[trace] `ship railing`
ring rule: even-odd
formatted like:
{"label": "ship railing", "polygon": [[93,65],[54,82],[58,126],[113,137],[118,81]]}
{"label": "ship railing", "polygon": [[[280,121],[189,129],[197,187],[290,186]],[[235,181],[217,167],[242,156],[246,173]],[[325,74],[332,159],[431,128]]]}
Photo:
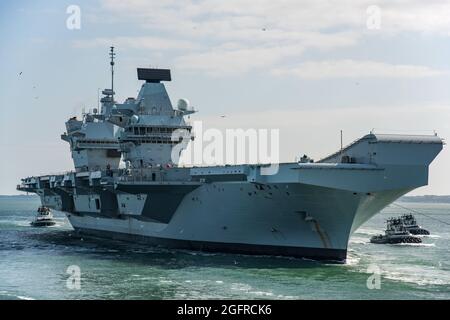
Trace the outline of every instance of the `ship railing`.
{"label": "ship railing", "polygon": [[156,181],[160,182],[164,180],[160,179],[157,179],[159,180],[154,179],[153,180],[151,176],[141,175],[127,175],[119,177],[119,181],[122,182],[143,182]]}
{"label": "ship railing", "polygon": [[157,182],[164,181],[165,176],[163,171],[162,173],[162,167],[154,167],[152,168],[130,169],[124,171],[119,177],[119,181],[128,182],[138,182],[159,181]]}
{"label": "ship railing", "polygon": [[119,143],[118,141],[108,140],[85,140],[81,141],[76,141],[76,145],[78,148],[89,147],[104,148],[108,147],[113,148],[117,148]]}
{"label": "ship railing", "polygon": [[37,177],[42,177],[59,176],[71,174],[76,172],[72,170],[68,170],[70,171],[54,172],[49,173],[41,174],[38,176],[35,177],[39,178]]}
{"label": "ship railing", "polygon": [[[146,138],[150,137],[155,138],[168,138],[170,139],[172,137],[173,133],[162,132],[160,133],[154,133],[138,134],[128,133],[125,135],[129,138]],[[186,136],[191,136],[188,134],[186,134]]]}
{"label": "ship railing", "polygon": [[150,115],[157,116],[161,115],[176,116],[185,116],[198,112],[198,110],[191,107],[185,111],[176,110],[170,111],[161,111],[157,109],[153,110],[139,110],[138,115]]}

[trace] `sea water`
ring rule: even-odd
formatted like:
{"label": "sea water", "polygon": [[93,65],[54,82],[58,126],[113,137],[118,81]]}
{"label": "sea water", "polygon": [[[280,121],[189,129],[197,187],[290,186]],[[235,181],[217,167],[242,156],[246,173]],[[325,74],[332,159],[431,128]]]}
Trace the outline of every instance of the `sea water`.
{"label": "sea water", "polygon": [[63,213],[54,212],[57,225],[46,228],[36,228],[29,225],[40,203],[37,196],[0,196],[0,299],[266,299],[450,299],[450,227],[450,203],[402,203],[403,206],[425,213],[432,218],[416,214],[417,221],[431,232],[431,236],[423,237],[423,244],[388,245],[372,244],[368,241],[371,236],[382,232],[386,218],[406,213],[404,209],[391,205],[362,226],[350,239],[347,262],[343,264],[334,264],[291,258],[202,253],[193,251],[163,249],[123,242],[82,237],[75,234]]}

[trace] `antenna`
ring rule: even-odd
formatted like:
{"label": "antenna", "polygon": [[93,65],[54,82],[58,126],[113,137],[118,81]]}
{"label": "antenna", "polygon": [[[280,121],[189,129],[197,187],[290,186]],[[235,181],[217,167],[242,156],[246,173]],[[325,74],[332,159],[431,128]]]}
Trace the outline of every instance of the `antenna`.
{"label": "antenna", "polygon": [[113,103],[114,101],[114,63],[115,65],[114,60],[116,53],[114,52],[114,48],[115,47],[111,46],[109,55],[111,59],[110,63],[111,67],[111,84],[112,98]]}
{"label": "antenna", "polygon": [[341,147],[340,150],[342,155],[343,149],[343,130],[340,130],[340,138]]}

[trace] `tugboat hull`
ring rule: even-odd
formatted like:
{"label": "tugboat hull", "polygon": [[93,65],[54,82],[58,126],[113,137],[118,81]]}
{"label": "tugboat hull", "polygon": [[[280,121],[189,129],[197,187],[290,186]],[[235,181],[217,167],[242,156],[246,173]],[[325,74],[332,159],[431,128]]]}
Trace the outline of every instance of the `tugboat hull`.
{"label": "tugboat hull", "polygon": [[409,232],[413,235],[430,235],[430,232],[427,230],[419,227],[413,228],[409,228],[407,227],[408,232]]}
{"label": "tugboat hull", "polygon": [[56,222],[51,220],[47,221],[34,221],[30,223],[31,226],[36,227],[41,227],[52,226],[56,224]]}
{"label": "tugboat hull", "polygon": [[370,239],[371,244],[372,243],[379,244],[390,244],[411,243],[422,243],[422,241],[420,238],[412,236],[392,237],[384,237],[386,236],[379,237],[375,236]]}
{"label": "tugboat hull", "polygon": [[50,208],[49,208],[45,206],[40,206],[37,211],[37,215],[34,220],[30,222],[31,226],[38,227],[43,227],[55,225],[55,221],[53,220],[53,216],[51,213]]}

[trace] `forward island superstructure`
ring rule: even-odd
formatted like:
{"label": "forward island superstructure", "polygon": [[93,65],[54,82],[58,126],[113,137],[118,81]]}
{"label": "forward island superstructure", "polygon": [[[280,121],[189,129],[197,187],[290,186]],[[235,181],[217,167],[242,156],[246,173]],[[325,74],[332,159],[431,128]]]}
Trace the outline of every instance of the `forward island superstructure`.
{"label": "forward island superstructure", "polygon": [[[138,70],[138,79],[144,81],[137,97],[118,103],[114,99],[114,88],[104,90],[101,109],[85,114],[81,121],[73,118],[66,122],[67,131],[61,138],[69,143],[75,170],[62,174],[23,178],[17,190],[38,193],[44,206],[65,212],[74,229],[79,233],[123,240],[143,242],[153,245],[185,249],[253,254],[282,255],[315,259],[345,261],[349,238],[356,229],[378,212],[401,196],[416,188],[427,185],[429,165],[442,149],[443,141],[436,135],[418,135],[368,134],[333,154],[317,162],[303,161],[279,164],[277,173],[268,175],[263,172],[268,165],[252,164],[199,167],[180,167],[174,159],[173,152],[184,148],[183,141],[194,140],[192,128],[184,117],[194,112],[183,99],[174,110],[163,82],[171,80],[170,69],[142,69]],[[114,55],[110,56],[112,69]]]}

